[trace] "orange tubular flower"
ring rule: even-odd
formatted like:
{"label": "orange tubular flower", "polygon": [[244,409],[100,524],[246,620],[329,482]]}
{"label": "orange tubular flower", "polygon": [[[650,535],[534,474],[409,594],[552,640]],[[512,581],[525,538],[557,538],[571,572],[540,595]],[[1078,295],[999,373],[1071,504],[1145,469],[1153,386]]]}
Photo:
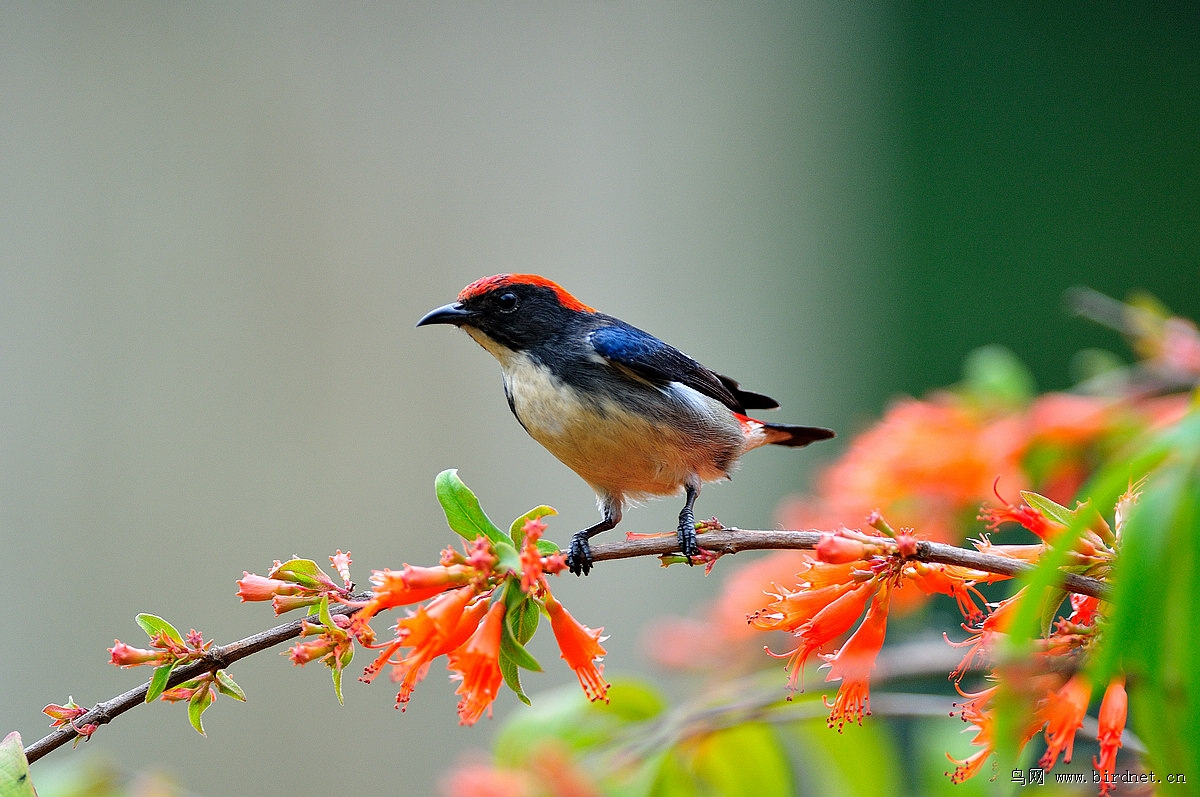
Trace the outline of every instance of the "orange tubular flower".
{"label": "orange tubular flower", "polygon": [[1100,755],[1098,759],[1093,758],[1093,765],[1100,776],[1101,784],[1099,792],[1102,797],[1109,794],[1114,784],[1113,777],[1117,753],[1121,746],[1121,737],[1127,718],[1128,699],[1125,688],[1125,676],[1121,675],[1112,679],[1107,688],[1100,707],[1098,740],[1100,745]]}
{"label": "orange tubular flower", "polygon": [[554,597],[548,594],[545,603],[551,622],[552,630],[561,652],[561,656],[575,672],[586,695],[590,701],[607,700],[608,685],[603,678],[603,665],[598,662],[607,653],[599,643],[605,638],[601,636],[603,628],[591,629],[577,622]]}
{"label": "orange tubular flower", "polygon": [[832,709],[828,722],[830,728],[836,725],[840,733],[847,721],[861,723],[864,715],[869,715],[869,677],[875,665],[875,661],[884,642],[889,604],[889,590],[885,587],[874,598],[863,622],[837,653],[826,657],[831,667],[825,681],[842,680],[833,706],[826,705]]}
{"label": "orange tubular flower", "polygon": [[441,784],[441,792],[448,797],[534,797],[544,793],[533,774],[525,771],[481,764],[472,763],[458,766],[444,778]]}
{"label": "orange tubular flower", "polygon": [[482,616],[482,612],[477,613],[469,631],[453,645],[448,644],[462,620],[467,606],[477,593],[473,587],[463,587],[440,594],[396,624],[396,639],[385,647],[383,652],[367,667],[361,680],[369,683],[391,660],[391,656],[403,646],[415,649],[402,662],[392,662],[403,668],[406,687],[396,701],[399,706],[407,701],[413,688],[423,675],[429,661],[462,644],[474,630]]}
{"label": "orange tubular flower", "polygon": [[1022,526],[1043,540],[1052,538],[1065,528],[1061,524],[1051,520],[1038,510],[1026,504],[1018,505],[1005,503],[1001,506],[985,506],[980,512],[978,519],[986,523],[988,528],[994,530],[1004,523],[1015,523]]}
{"label": "orange tubular flower", "polygon": [[790,672],[787,686],[790,691],[794,692],[807,659],[816,651],[850,629],[862,614],[868,602],[878,591],[880,585],[874,581],[868,581],[842,594],[824,607],[794,633],[801,641],[795,649],[783,654],[768,653],[777,658],[789,657],[787,668]]}
{"label": "orange tubular flower", "polygon": [[1044,770],[1052,769],[1061,753],[1065,753],[1063,757],[1064,763],[1070,763],[1075,733],[1082,725],[1091,695],[1091,683],[1082,673],[1077,673],[1059,689],[1048,694],[1038,711],[1038,717],[1046,723],[1045,734],[1048,749],[1038,764]]}
{"label": "orange tubular flower", "polygon": [[925,594],[945,594],[954,598],[960,611],[968,621],[977,621],[983,618],[983,611],[976,602],[976,598],[982,603],[986,602],[981,594],[974,586],[974,573],[967,573],[964,578],[964,569],[941,564],[918,563],[905,571],[906,579]]}
{"label": "orange tubular flower", "polygon": [[971,628],[964,624],[963,628],[973,635],[962,642],[947,642],[955,647],[963,647],[968,649],[959,665],[950,675],[957,683],[974,664],[985,662],[989,651],[1001,635],[1007,632],[1007,626],[1015,612],[1021,597],[1025,593],[1023,589],[1001,602],[979,623],[978,628]]}
{"label": "orange tubular flower", "polygon": [[456,693],[462,696],[458,708],[460,723],[466,725],[474,724],[486,709],[489,713],[502,682],[502,675],[498,662],[505,612],[504,600],[497,600],[491,606],[484,620],[464,644],[449,653],[449,667],[457,673],[462,682]]}
{"label": "orange tubular flower", "polygon": [[354,618],[357,625],[364,625],[379,612],[396,607],[418,603],[438,595],[450,589],[464,585],[469,581],[474,571],[462,565],[455,564],[450,566],[418,567],[407,565],[400,571],[388,569],[373,572],[371,578],[374,594]]}
{"label": "orange tubular flower", "polygon": [[[413,651],[397,662],[392,678],[400,683],[400,690],[396,695],[396,707],[402,711],[413,695],[413,690],[429,670],[431,661],[463,645],[478,628],[487,610],[487,599],[463,608],[449,603],[440,610],[432,602],[426,609],[426,616],[430,621],[427,628],[400,629],[402,621],[396,624],[397,634],[407,634],[399,644],[405,647],[412,647]],[[468,593],[468,602],[473,592],[468,589],[461,589],[457,592]],[[383,666],[381,656],[373,666]]]}
{"label": "orange tubular flower", "polygon": [[[975,727],[976,733],[970,744],[982,748],[964,759],[956,759],[947,752],[947,757],[956,767],[949,775],[952,783],[961,783],[977,774],[995,750],[995,722],[993,701],[1002,687],[995,685],[974,693],[964,693],[956,684],[956,688],[967,701],[954,704],[959,708],[950,715],[960,716],[963,721]],[[1025,722],[1018,738],[1017,750],[1022,749],[1037,733],[1041,726],[1040,719]]]}
{"label": "orange tubular flower", "polygon": [[987,496],[998,475],[1005,484],[1027,485],[1020,467],[1022,437],[1016,417],[996,417],[969,406],[946,393],[921,401],[909,399],[892,405],[878,424],[857,437],[841,460],[830,468],[820,480],[822,498],[839,518],[858,516],[877,507],[902,525],[917,525],[932,539],[947,541],[957,535],[955,515]]}
{"label": "orange tubular flower", "polygon": [[855,587],[851,582],[844,584],[833,584],[819,588],[807,588],[779,595],[777,600],[763,608],[747,616],[747,622],[759,630],[779,630],[795,632],[828,605]]}

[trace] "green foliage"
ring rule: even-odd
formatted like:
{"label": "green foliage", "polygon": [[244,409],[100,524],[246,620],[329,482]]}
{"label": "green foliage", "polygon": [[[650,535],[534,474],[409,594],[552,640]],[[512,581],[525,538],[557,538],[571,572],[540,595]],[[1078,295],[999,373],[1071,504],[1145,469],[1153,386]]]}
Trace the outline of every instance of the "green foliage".
{"label": "green foliage", "polygon": [[179,633],[176,628],[164,619],[152,614],[142,613],[137,615],[135,619],[138,624],[153,641],[162,636],[182,646],[184,642],[183,638]]}
{"label": "green foliage", "polygon": [[1052,520],[1064,526],[1070,526],[1075,520],[1076,512],[1067,508],[1040,494],[1030,491],[1022,491],[1021,496],[1029,506],[1039,511]]}
{"label": "green foliage", "polygon": [[245,692],[232,678],[225,670],[218,670],[216,673],[216,684],[220,693],[232,698],[241,702],[245,702],[247,698]]}
{"label": "green foliage", "polygon": [[901,779],[899,761],[888,726],[876,723],[847,727],[844,733],[834,733],[825,725],[823,704],[817,696],[801,698],[777,710],[747,715],[735,708],[728,715],[706,701],[683,701],[675,710],[668,710],[668,702],[652,685],[622,678],[611,686],[609,703],[588,703],[577,690],[567,689],[539,696],[535,708],[512,713],[498,734],[493,748],[496,766],[523,769],[550,749],[569,753],[586,777],[604,794],[625,797],[786,797],[797,794],[843,795],[853,797],[892,793]]}
{"label": "green foliage", "polygon": [[1030,372],[1023,362],[1011,351],[1004,346],[990,345],[973,350],[966,358],[963,365],[963,381],[958,387],[965,395],[982,404],[1016,408],[1026,405],[1036,394],[1036,386]]}
{"label": "green foliage", "polygon": [[145,702],[150,703],[160,698],[166,689],[168,681],[176,663],[173,662],[156,667],[150,681]]}
{"label": "green foliage", "polygon": [[[544,505],[540,505],[522,515],[514,520],[510,526],[509,534],[513,542],[518,546],[522,544],[525,534],[524,527],[527,522],[531,520],[539,520],[545,517],[557,515],[557,510],[549,506]],[[554,546],[554,551],[551,552],[557,551],[557,546]]]}
{"label": "green foliage", "polygon": [[1149,448],[1155,455],[1164,454],[1161,466],[1152,473],[1137,504],[1130,510],[1114,575],[1113,600],[1102,651],[1095,661],[1094,676],[1101,683],[1120,668],[1127,672],[1132,724],[1146,745],[1153,767],[1159,771],[1182,773],[1200,772],[1200,749],[1194,742],[1200,738],[1200,671],[1195,658],[1200,649],[1200,591],[1196,586],[1196,574],[1200,561],[1200,412],[1193,410],[1183,421],[1152,442]]}
{"label": "green foliage", "polygon": [[519,674],[521,668],[537,672],[542,672],[541,666],[524,646],[532,637],[538,626],[540,610],[536,600],[510,585],[504,592],[503,598],[507,605],[498,663],[505,683],[523,703],[528,705],[532,702],[522,689]]}
{"label": "green foliage", "polygon": [[795,789],[785,794],[809,793],[823,795],[844,795],[848,797],[874,797],[878,795],[896,793],[905,779],[901,774],[899,758],[891,729],[886,723],[873,719],[860,725],[847,725],[842,733],[835,733],[828,728],[825,719],[821,718],[794,722],[787,725],[789,739],[793,740],[802,761],[798,778],[811,787],[803,791]]}
{"label": "green foliage", "polygon": [[[209,688],[199,688],[188,702],[188,718],[194,729],[203,736],[206,736],[202,721],[202,715],[215,700],[215,696]],[[189,682],[182,685],[191,687],[199,686],[199,682]]]}
{"label": "green foliage", "polygon": [[497,544],[502,543],[511,547],[514,541],[498,528],[483,511],[478,499],[459,477],[456,469],[450,469],[440,472],[435,480],[436,495],[442,507],[451,530],[470,541],[482,536]]}
{"label": "green foliage", "polygon": [[20,734],[14,731],[8,734],[0,743],[0,797],[37,797],[29,776],[29,767],[24,752]]}
{"label": "green foliage", "polygon": [[326,575],[313,560],[300,558],[293,558],[272,569],[270,577],[292,582],[312,590],[321,590],[331,583]]}

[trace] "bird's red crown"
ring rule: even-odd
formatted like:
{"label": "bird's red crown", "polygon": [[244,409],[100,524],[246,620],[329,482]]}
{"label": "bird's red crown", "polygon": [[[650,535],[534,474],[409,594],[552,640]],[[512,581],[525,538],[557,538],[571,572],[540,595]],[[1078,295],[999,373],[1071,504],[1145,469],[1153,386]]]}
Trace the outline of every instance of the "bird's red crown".
{"label": "bird's red crown", "polygon": [[573,311],[592,313],[594,309],[582,303],[555,282],[536,274],[498,274],[477,280],[463,289],[457,297],[461,303],[506,286],[521,285],[534,285],[548,288],[554,292],[558,300],[563,307]]}

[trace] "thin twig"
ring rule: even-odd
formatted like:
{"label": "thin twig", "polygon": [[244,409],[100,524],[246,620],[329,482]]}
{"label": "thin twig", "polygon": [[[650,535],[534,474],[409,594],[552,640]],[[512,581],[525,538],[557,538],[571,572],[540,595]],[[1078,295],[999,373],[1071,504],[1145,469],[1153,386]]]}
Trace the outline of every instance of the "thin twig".
{"label": "thin twig", "polygon": [[[770,530],[746,530],[728,527],[701,533],[699,540],[702,549],[721,554],[729,554],[747,550],[814,549],[821,539],[822,531]],[[1024,562],[940,543],[921,541],[910,560],[955,565],[1011,577],[1018,576],[1034,567]],[[591,547],[593,561],[599,561],[644,556],[668,555],[679,551],[674,533],[662,536],[645,537]],[[1106,600],[1110,591],[1104,582],[1084,576],[1063,573],[1061,586],[1068,591]]]}
{"label": "thin twig", "polygon": [[[235,662],[299,636],[303,620],[294,620],[226,645],[210,649],[201,660],[174,669],[167,684],[168,689],[212,671],[226,668]],[[748,550],[814,549],[820,540],[823,532],[787,530],[745,530],[733,528],[705,531],[700,537],[702,549],[721,554],[731,554]],[[944,544],[922,541],[910,560],[957,565],[1006,576],[1016,576],[1031,569],[1031,564]],[[678,549],[676,534],[668,534],[593,546],[591,550],[593,561],[599,561],[674,554]],[[75,721],[76,726],[103,725],[145,701],[150,686],[148,682],[99,704]],[[80,734],[68,724],[25,748],[26,757],[30,764],[71,741]],[[1107,585],[1099,580],[1073,574],[1062,574],[1062,587],[1069,591],[1106,600],[1109,593]],[[330,614],[352,616],[358,609],[347,605],[330,606]]]}
{"label": "thin twig", "polygon": [[[301,635],[303,618],[286,623],[226,645],[209,649],[202,659],[173,669],[166,688],[170,688],[218,669],[224,669],[239,660]],[[73,723],[81,728],[90,724],[100,725],[108,723],[121,714],[144,703],[150,685],[148,681],[140,686],[98,704]],[[25,756],[30,764],[69,742],[79,735],[74,726],[66,725],[25,748]],[[342,605],[330,606],[330,615],[351,615],[358,611],[357,607]]]}

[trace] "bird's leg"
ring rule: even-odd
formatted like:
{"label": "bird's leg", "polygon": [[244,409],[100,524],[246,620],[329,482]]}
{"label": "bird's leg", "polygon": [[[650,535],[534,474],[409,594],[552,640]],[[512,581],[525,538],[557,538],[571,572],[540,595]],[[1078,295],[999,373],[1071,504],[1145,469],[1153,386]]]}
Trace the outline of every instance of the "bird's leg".
{"label": "bird's leg", "polygon": [[586,529],[575,533],[572,538],[569,547],[567,562],[570,572],[578,576],[589,574],[593,565],[589,542],[591,537],[615,527],[621,518],[620,504],[610,501],[603,501],[602,510],[603,516],[601,521]]}
{"label": "bird's leg", "polygon": [[678,535],[679,547],[682,554],[690,559],[700,553],[695,526],[693,507],[700,490],[699,481],[691,481],[685,484],[685,493],[686,499],[685,504],[679,516]]}

